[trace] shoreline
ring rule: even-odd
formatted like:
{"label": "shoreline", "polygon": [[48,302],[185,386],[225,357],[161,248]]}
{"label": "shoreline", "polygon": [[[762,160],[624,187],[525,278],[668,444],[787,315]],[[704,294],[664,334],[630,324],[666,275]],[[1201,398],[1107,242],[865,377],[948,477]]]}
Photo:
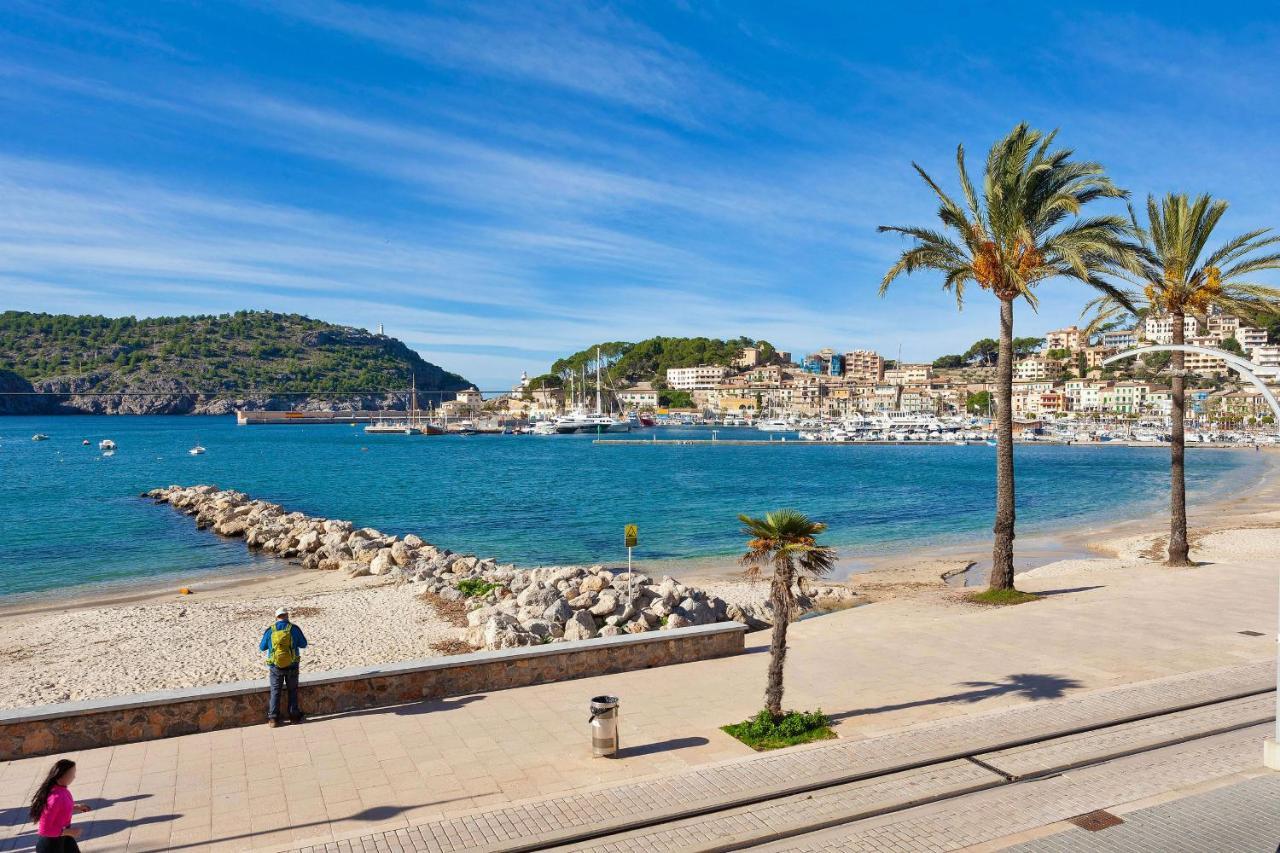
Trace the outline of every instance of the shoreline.
{"label": "shoreline", "polygon": [[[442,656],[454,650],[466,632],[424,599],[422,585],[379,576],[349,578],[343,572],[305,569],[282,562],[280,570],[269,575],[220,579],[192,585],[193,595],[178,595],[176,585],[104,599],[91,597],[36,606],[0,607],[0,660],[15,687],[0,698],[0,707],[24,707],[266,677],[257,643],[276,606],[288,606],[312,643],[304,655],[309,671],[323,671]],[[982,579],[974,558],[985,559],[989,540],[976,538],[968,543],[920,546],[905,552],[843,561],[856,570],[843,581],[824,581],[823,586],[844,586],[854,593],[854,606],[901,599],[912,607],[938,608],[939,618],[975,607],[957,601],[956,572],[965,569]],[[1079,572],[1118,571],[1157,564],[1149,556],[1167,534],[1167,519],[1151,512],[1110,523],[1067,524],[1065,529],[1019,538],[1020,576],[1034,578]],[[1193,557],[1207,539],[1246,550],[1256,528],[1280,528],[1280,478],[1271,476],[1280,459],[1257,456],[1262,463],[1236,475],[1233,493],[1190,505]],[[745,582],[733,556],[663,564],[665,572],[734,604],[765,600],[768,584]],[[71,646],[54,648],[31,642],[31,636],[74,636]]]}
{"label": "shoreline", "polygon": [[[0,621],[17,616],[147,603],[178,598],[181,587],[205,595],[257,590],[261,587],[288,586],[300,578],[329,573],[306,569],[294,561],[269,556],[253,558],[246,548],[246,563],[229,568],[203,569],[186,579],[178,572],[162,577],[153,576],[98,585],[92,584],[0,597]],[[871,555],[861,552],[878,546],[835,546],[840,557],[828,583],[849,584],[859,575],[900,571],[901,567],[931,560],[953,575],[951,583],[956,586],[982,585],[990,565],[990,537],[984,533],[942,544],[890,543],[885,554]],[[1019,536],[1014,542],[1017,575],[1056,561],[1107,556],[1094,540],[1123,538],[1168,523],[1163,510],[1143,510],[1117,521],[1101,523],[1095,518],[1066,520]],[[668,559],[634,560],[635,570],[653,576],[669,575],[683,582],[706,585],[738,584],[742,581],[736,553]],[[1237,448],[1206,448],[1252,454],[1260,463],[1242,489],[1255,488],[1280,466],[1280,455]],[[1189,526],[1194,526],[1200,515],[1217,513],[1242,499],[1216,494],[1199,507],[1190,495],[1188,503]],[[625,568],[625,561],[596,561],[614,569]],[[522,570],[536,567],[516,564]]]}

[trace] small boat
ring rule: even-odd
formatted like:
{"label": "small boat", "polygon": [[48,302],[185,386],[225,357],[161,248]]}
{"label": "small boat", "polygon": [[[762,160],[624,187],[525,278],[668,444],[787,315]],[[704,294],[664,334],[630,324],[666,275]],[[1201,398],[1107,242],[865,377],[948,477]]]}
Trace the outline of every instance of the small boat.
{"label": "small boat", "polygon": [[206,448],[198,444],[188,450],[190,455],[200,455],[206,453]]}
{"label": "small boat", "polygon": [[99,442],[99,449],[103,451],[113,451],[117,449],[116,443],[110,439],[104,439]]}
{"label": "small boat", "polygon": [[37,433],[32,436],[32,441],[44,441],[49,439],[49,435],[42,433]]}
{"label": "small boat", "polygon": [[82,446],[90,446],[91,443],[89,439],[84,439],[82,442]]}
{"label": "small boat", "polygon": [[540,420],[534,424],[530,432],[534,435],[557,435],[557,431],[556,422],[552,420]]}
{"label": "small boat", "polygon": [[985,441],[986,446],[994,447],[997,446],[997,441],[989,439]]}

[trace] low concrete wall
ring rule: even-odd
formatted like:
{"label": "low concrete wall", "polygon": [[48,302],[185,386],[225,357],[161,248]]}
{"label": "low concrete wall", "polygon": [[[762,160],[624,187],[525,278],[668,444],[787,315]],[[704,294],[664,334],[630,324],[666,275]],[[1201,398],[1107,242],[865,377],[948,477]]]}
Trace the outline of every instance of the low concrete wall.
{"label": "low concrete wall", "polygon": [[[301,705],[311,715],[322,715],[609,674],[739,654],[744,648],[745,625],[731,622],[630,635],[485,652],[324,673],[305,673],[301,676]],[[9,760],[264,723],[269,693],[264,679],[254,681],[4,711],[0,711],[0,760]]]}

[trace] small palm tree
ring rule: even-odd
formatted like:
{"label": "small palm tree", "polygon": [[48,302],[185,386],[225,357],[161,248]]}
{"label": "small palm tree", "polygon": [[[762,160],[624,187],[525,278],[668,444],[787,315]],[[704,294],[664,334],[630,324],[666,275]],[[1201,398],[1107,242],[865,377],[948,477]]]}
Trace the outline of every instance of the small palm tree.
{"label": "small palm tree", "polygon": [[1136,247],[1129,239],[1130,224],[1121,216],[1078,217],[1083,206],[1097,199],[1125,197],[1096,163],[1073,161],[1070,149],[1052,149],[1056,132],[1044,135],[1022,123],[989,150],[980,197],[968,176],[963,145],[957,148],[957,166],[964,206],[954,200],[917,164],[912,165],[941,202],[937,213],[945,231],[921,227],[880,226],[879,231],[898,233],[915,241],[885,275],[879,288],[882,296],[897,276],[925,270],[943,273],[943,288],[955,294],[958,306],[962,306],[965,285],[972,282],[993,293],[999,302],[1000,320],[996,391],[997,481],[992,570],[988,582],[992,591],[1013,589],[1015,518],[1014,468],[1012,435],[1013,304],[1019,299],[1036,308],[1035,286],[1054,277],[1075,280],[1124,301],[1127,297],[1104,278],[1103,274],[1135,263]]}
{"label": "small palm tree", "polygon": [[812,520],[797,510],[783,509],[768,513],[761,519],[739,514],[743,534],[748,537],[748,550],[741,558],[748,578],[758,581],[766,570],[771,569],[770,602],[774,616],[770,652],[771,657],[765,696],[765,709],[776,719],[782,717],[783,676],[788,628],[796,605],[793,587],[799,586],[802,592],[806,580],[827,575],[834,566],[837,557],[833,548],[816,544],[816,537],[826,530],[826,525]]}
{"label": "small palm tree", "polygon": [[[1206,255],[1209,239],[1229,204],[1204,194],[1192,199],[1185,194],[1167,194],[1161,201],[1147,197],[1147,228],[1142,228],[1130,207],[1131,226],[1141,242],[1141,263],[1124,276],[1142,289],[1119,296],[1103,295],[1086,306],[1085,313],[1095,313],[1088,327],[1092,331],[1138,308],[1139,315],[1165,317],[1171,320],[1173,344],[1184,344],[1186,317],[1203,318],[1212,307],[1246,319],[1280,311],[1280,289],[1248,281],[1253,274],[1263,270],[1280,269],[1280,253],[1275,252],[1280,236],[1269,236],[1269,229],[1255,230],[1236,236]],[[1190,566],[1185,494],[1185,354],[1177,350],[1171,354],[1171,510],[1167,565]]]}

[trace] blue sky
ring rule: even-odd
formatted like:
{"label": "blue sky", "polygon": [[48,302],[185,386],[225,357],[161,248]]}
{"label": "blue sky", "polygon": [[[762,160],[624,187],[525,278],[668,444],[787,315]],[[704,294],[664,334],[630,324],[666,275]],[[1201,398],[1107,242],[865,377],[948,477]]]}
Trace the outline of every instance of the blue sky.
{"label": "blue sky", "polygon": [[[143,315],[267,308],[385,330],[486,389],[508,387],[522,369],[539,373],[557,356],[599,340],[636,340],[656,334],[764,337],[789,350],[868,347],[918,360],[957,350],[995,331],[995,305],[976,292],[960,315],[932,276],[904,279],[882,300],[875,287],[902,244],[874,226],[927,222],[935,207],[909,165],[914,159],[950,183],[957,142],[977,158],[1019,119],[1049,129],[1133,192],[1208,191],[1233,202],[1223,233],[1278,224],[1280,28],[1266,5],[1119,5],[825,3],[491,3],[358,5],[337,0],[286,0],[274,3],[83,3],[7,0],[0,16],[0,308]],[[1073,321],[1086,298],[1073,285],[1049,284],[1039,314],[1019,310],[1018,333],[1039,333]]]}

